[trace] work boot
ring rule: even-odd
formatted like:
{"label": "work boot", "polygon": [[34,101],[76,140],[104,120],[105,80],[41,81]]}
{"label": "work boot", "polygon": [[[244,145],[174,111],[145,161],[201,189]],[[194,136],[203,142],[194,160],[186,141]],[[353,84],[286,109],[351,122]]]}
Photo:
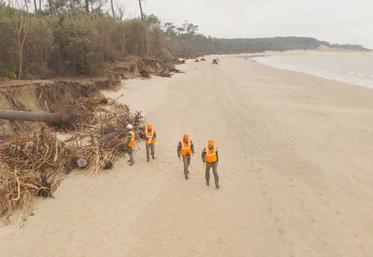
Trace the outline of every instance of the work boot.
{"label": "work boot", "polygon": [[154,154],[152,157],[153,161],[155,158]]}
{"label": "work boot", "polygon": [[133,166],[135,163],[134,162],[130,162],[129,166]]}
{"label": "work boot", "polygon": [[185,174],[185,179],[188,180],[189,178],[187,174]]}
{"label": "work boot", "polygon": [[221,187],[218,185],[216,185],[216,189],[219,189]]}
{"label": "work boot", "polygon": [[209,186],[210,186],[210,185],[209,181],[206,181],[206,185]]}

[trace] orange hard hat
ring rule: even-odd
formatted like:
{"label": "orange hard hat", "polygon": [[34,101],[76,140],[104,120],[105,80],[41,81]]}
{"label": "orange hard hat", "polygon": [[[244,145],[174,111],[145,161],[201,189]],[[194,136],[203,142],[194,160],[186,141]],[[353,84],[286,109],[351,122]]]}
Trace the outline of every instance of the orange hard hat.
{"label": "orange hard hat", "polygon": [[188,133],[184,133],[183,138],[185,139],[189,139],[190,135]]}
{"label": "orange hard hat", "polygon": [[214,140],[212,139],[208,139],[208,144],[210,145],[214,145]]}

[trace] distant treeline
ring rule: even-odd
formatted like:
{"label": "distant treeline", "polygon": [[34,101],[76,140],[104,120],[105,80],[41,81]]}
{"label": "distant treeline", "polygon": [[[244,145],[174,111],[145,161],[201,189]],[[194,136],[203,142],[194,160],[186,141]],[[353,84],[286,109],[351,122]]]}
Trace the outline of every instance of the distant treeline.
{"label": "distant treeline", "polygon": [[354,50],[366,50],[362,47],[351,45],[344,46],[334,45],[311,38],[287,37],[248,39],[221,39],[209,37],[198,33],[198,26],[188,22],[178,26],[171,23],[163,23],[154,15],[145,16],[141,19],[123,19],[123,14],[113,11],[110,15],[102,11],[102,5],[93,5],[96,1],[87,1],[81,2],[77,0],[54,2],[60,5],[52,5],[53,0],[47,1],[53,8],[37,6],[35,1],[35,11],[31,13],[23,8],[14,9],[0,3],[0,79],[33,79],[74,75],[96,75],[104,72],[107,63],[118,61],[123,61],[134,56],[149,56],[171,64],[175,58],[192,58],[198,56],[210,54],[243,53],[269,51],[281,51],[299,49],[315,49],[321,44],[335,48],[344,48]]}
{"label": "distant treeline", "polygon": [[[283,51],[299,49],[305,50],[318,48],[321,43],[317,40],[312,38],[294,37],[285,37],[265,38],[247,39],[243,38],[231,39],[222,39],[207,37],[200,35],[196,35],[192,45],[187,44],[186,43],[182,49],[174,49],[172,53],[177,53],[177,56],[192,56],[195,54],[199,55],[208,54],[218,54],[241,53],[253,53],[267,51]],[[174,38],[173,41],[177,42],[177,45],[180,45],[178,38]]]}
{"label": "distant treeline", "polygon": [[326,46],[331,48],[343,50],[360,51],[369,51],[371,50],[363,47],[363,46],[355,44],[332,44],[328,42],[324,41],[319,41],[320,45]]}

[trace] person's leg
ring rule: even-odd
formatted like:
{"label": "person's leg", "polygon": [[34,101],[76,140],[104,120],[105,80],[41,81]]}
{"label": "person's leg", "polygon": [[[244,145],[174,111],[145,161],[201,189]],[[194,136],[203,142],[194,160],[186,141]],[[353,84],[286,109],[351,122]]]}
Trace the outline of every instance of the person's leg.
{"label": "person's leg", "polygon": [[[191,155],[187,155],[188,167],[189,167],[191,160]],[[188,170],[188,172],[189,172],[189,171]]]}
{"label": "person's leg", "polygon": [[205,177],[206,179],[206,185],[211,185],[209,184],[210,178],[210,171],[211,165],[208,163],[206,163]]}
{"label": "person's leg", "polygon": [[155,159],[155,144],[150,144],[152,158]]}
{"label": "person's leg", "polygon": [[187,155],[187,165],[188,163],[187,168],[187,172],[189,175],[190,171],[189,173],[189,168],[191,161],[191,155]]}
{"label": "person's leg", "polygon": [[215,185],[217,189],[218,188],[220,187],[219,182],[219,178],[217,170],[217,162],[216,162],[212,165],[213,171],[215,181]]}
{"label": "person's leg", "polygon": [[134,163],[133,150],[134,149],[129,148],[131,149],[128,149],[128,153],[130,160],[130,165],[131,167]]}
{"label": "person's leg", "polygon": [[150,146],[149,144],[146,144],[146,154],[147,162],[151,161],[150,160],[150,148],[149,150]]}
{"label": "person's leg", "polygon": [[187,156],[182,156],[183,160],[184,168],[185,179],[188,179],[188,167],[189,163],[188,165],[188,160]]}

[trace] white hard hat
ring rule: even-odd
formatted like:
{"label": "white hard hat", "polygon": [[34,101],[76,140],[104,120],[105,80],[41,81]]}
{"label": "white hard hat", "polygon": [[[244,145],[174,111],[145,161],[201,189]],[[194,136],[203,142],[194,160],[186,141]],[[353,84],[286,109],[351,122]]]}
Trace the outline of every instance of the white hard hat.
{"label": "white hard hat", "polygon": [[133,129],[133,125],[132,124],[128,124],[126,128],[132,130]]}

